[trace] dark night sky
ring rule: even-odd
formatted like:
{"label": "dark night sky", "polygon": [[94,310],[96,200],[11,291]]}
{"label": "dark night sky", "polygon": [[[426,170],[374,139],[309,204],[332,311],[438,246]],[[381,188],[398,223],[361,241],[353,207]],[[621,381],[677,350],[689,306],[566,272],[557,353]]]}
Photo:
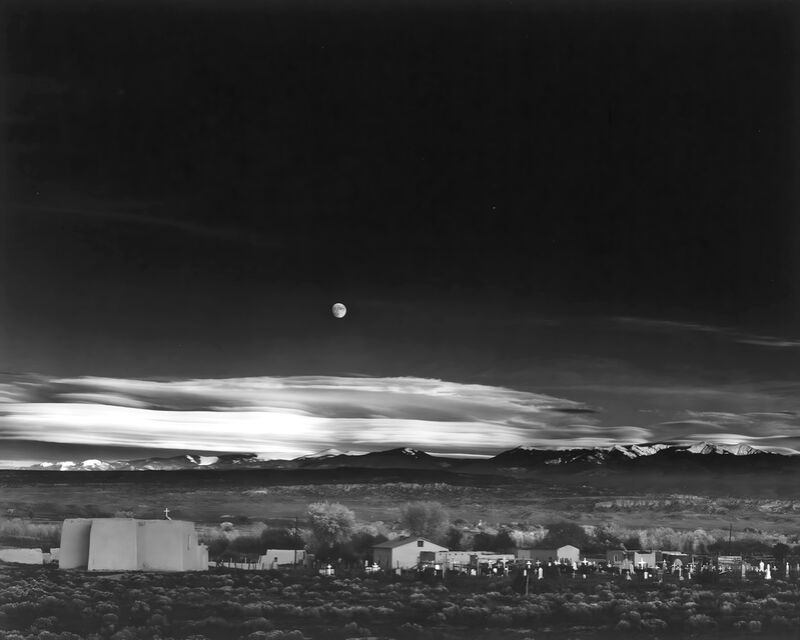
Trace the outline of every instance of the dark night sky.
{"label": "dark night sky", "polygon": [[[503,386],[590,404],[602,412],[599,424],[647,425],[638,411],[734,413],[800,409],[794,387],[800,360],[800,229],[797,218],[798,13],[792,2],[429,2],[264,3],[173,3],[10,2],[3,8],[3,288],[0,357],[14,387],[23,375],[140,378],[318,375],[413,376]],[[661,406],[656,398],[711,385],[725,395],[716,404],[695,406],[683,396]],[[737,389],[769,389],[766,396],[745,407],[726,405]],[[349,305],[345,320],[332,320],[328,307],[338,299]],[[633,381],[653,392],[634,402]]]}

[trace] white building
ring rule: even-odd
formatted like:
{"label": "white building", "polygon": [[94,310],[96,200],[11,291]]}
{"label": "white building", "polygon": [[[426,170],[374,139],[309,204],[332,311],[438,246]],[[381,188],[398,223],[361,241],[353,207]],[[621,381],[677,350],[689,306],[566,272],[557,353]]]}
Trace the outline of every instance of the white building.
{"label": "white building", "polygon": [[42,565],[44,562],[44,554],[40,548],[0,548],[0,562],[8,563],[27,564]]}
{"label": "white building", "polygon": [[633,563],[635,568],[640,569],[651,568],[655,568],[660,558],[657,556],[661,555],[657,551],[651,550],[636,550],[634,553]]}
{"label": "white building", "polygon": [[406,569],[415,568],[422,562],[436,562],[436,552],[448,551],[445,547],[432,543],[422,537],[391,540],[373,546],[373,559],[383,570]]}
{"label": "white building", "polygon": [[290,565],[304,565],[306,561],[306,551],[303,549],[293,550],[295,549],[267,549],[266,553],[259,557],[258,569],[272,569],[275,563],[279,566]]}
{"label": "white building", "polygon": [[516,555],[517,559],[524,560],[538,561],[542,563],[546,563],[551,562],[555,563],[570,564],[580,562],[580,550],[576,547],[572,545],[565,545],[555,549],[542,549],[538,548],[526,549],[517,549]]}
{"label": "white building", "polygon": [[467,569],[472,566],[471,557],[476,553],[471,551],[441,551],[436,553],[435,557],[437,563],[443,564],[446,570],[462,570]]}
{"label": "white building", "polygon": [[59,552],[59,567],[63,569],[80,568],[99,571],[137,570],[156,571],[192,571],[208,569],[208,551],[206,546],[199,544],[193,522],[171,520],[138,520],[127,518],[96,518],[92,519],[69,519],[64,521]]}

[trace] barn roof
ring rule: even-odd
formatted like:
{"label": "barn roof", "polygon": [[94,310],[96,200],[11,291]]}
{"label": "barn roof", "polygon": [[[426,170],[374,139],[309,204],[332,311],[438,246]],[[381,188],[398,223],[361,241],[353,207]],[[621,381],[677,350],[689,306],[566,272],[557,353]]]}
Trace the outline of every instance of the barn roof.
{"label": "barn roof", "polygon": [[377,548],[392,549],[414,543],[420,540],[424,541],[431,545],[444,549],[447,549],[422,537],[408,537],[405,538],[390,540],[373,545],[373,548]]}

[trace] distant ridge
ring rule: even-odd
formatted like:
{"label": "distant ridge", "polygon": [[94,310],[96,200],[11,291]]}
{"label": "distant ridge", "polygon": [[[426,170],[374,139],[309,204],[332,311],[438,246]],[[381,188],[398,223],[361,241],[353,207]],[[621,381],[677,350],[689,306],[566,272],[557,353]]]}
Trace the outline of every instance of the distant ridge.
{"label": "distant ridge", "polygon": [[393,469],[441,469],[479,473],[512,468],[520,470],[551,466],[574,466],[599,465],[614,466],[679,463],[714,464],[746,459],[753,461],[771,460],[775,462],[785,460],[800,460],[800,456],[765,451],[746,444],[716,444],[707,442],[687,443],[645,443],[592,448],[544,449],[523,445],[484,459],[437,456],[417,449],[406,447],[374,452],[341,451],[333,448],[292,459],[268,459],[256,453],[222,454],[216,456],[189,454],[164,458],[159,457],[130,460],[97,460],[45,462],[25,468],[29,470],[72,471],[161,471],[181,470],[216,471],[254,469],[333,469],[338,468]]}

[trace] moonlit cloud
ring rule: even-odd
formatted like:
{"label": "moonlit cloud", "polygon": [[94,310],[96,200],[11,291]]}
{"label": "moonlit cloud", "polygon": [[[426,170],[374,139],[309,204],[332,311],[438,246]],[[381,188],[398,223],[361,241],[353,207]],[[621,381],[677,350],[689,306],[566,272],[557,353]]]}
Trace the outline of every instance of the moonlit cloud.
{"label": "moonlit cloud", "polygon": [[[36,443],[72,447],[84,445],[141,451],[248,452],[267,458],[292,458],[328,449],[371,451],[410,446],[436,454],[491,455],[523,444],[546,448],[591,447],[660,441],[689,442],[701,440],[729,443],[743,442],[776,450],[800,450],[800,416],[784,408],[794,387],[778,384],[751,389],[635,386],[609,387],[606,392],[647,399],[655,409],[639,412],[642,424],[607,424],[609,417],[595,406],[569,399],[496,386],[411,377],[299,376],[211,379],[150,380],[92,377],[66,378],[29,378],[5,382],[0,390],[0,443],[34,443],[22,458],[36,458]],[[562,387],[564,396],[571,396],[592,386]],[[677,400],[696,404],[694,409],[674,409]],[[671,398],[668,404],[659,404],[659,397]]]}
{"label": "moonlit cloud", "polygon": [[[53,379],[19,385],[0,399],[4,415],[0,417],[0,439],[68,444],[89,443],[111,447],[256,452],[268,457],[297,457],[327,448],[375,450],[411,445],[434,453],[494,453],[522,444],[566,447],[579,433],[597,435],[592,424],[594,409],[569,400],[500,387],[420,378],[391,378],[306,376],[159,381],[93,377]],[[575,412],[581,413],[582,425],[572,426]],[[618,430],[607,430],[604,437],[620,437]]]}

